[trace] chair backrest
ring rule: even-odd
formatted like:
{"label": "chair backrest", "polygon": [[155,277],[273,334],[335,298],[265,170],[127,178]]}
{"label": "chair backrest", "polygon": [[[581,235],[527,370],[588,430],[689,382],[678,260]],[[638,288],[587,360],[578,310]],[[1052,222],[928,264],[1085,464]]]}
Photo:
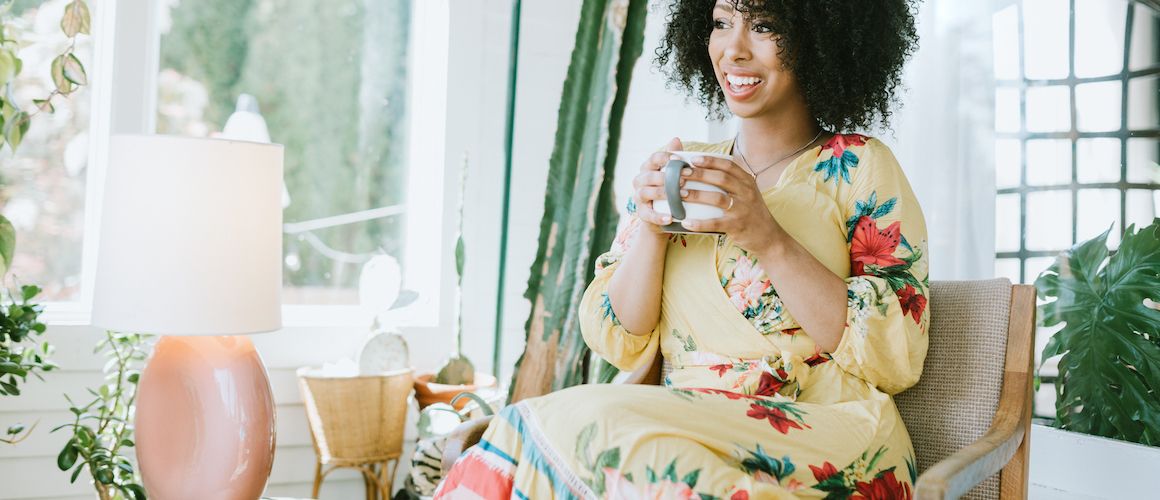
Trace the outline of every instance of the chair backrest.
{"label": "chair backrest", "polygon": [[382,374],[351,377],[335,377],[315,376],[309,367],[298,370],[298,380],[316,453],[321,462],[335,465],[356,464],[397,458],[401,455],[408,397],[413,387],[412,370],[406,369]]}
{"label": "chair backrest", "polygon": [[[928,350],[922,375],[917,385],[896,396],[895,400],[911,437],[916,453],[919,473],[951,454],[980,438],[990,427],[998,406],[1004,373],[1012,292],[1012,286],[1006,278],[981,281],[932,281],[929,295],[931,307]],[[999,476],[995,475],[982,482],[962,498],[999,499]]]}

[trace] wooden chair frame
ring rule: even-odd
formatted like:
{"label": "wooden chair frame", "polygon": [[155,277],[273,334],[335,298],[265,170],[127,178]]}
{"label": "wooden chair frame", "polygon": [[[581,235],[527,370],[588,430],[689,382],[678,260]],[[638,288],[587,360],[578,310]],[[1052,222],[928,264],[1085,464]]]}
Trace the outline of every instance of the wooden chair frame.
{"label": "wooden chair frame", "polygon": [[[1000,500],[1026,499],[1027,489],[1034,356],[1033,352],[1036,308],[1036,290],[1031,285],[1013,285],[1011,292],[1004,371],[999,404],[989,429],[982,437],[933,465],[921,474],[916,485],[915,499],[926,500],[958,498],[995,473],[1000,473]],[[486,417],[466,422],[454,430],[445,447],[442,465],[445,473],[465,449],[479,442],[492,417]],[[662,361],[659,351],[652,363],[631,373],[622,383],[660,385]]]}

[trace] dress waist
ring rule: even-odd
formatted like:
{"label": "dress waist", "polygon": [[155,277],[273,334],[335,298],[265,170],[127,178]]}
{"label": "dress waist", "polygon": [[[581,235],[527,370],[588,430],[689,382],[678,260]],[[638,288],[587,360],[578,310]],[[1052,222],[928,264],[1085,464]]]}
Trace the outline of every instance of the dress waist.
{"label": "dress waist", "polygon": [[670,359],[674,368],[664,379],[665,386],[689,389],[704,389],[756,397],[772,397],[796,400],[799,394],[807,387],[813,366],[830,361],[829,356],[817,353],[807,358],[787,350],[781,351],[756,358],[727,357],[716,353],[696,351],[675,353]]}

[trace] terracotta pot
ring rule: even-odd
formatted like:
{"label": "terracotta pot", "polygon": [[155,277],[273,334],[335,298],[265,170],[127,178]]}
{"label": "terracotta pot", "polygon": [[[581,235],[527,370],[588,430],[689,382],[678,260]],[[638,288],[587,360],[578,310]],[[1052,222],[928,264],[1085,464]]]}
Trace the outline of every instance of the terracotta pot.
{"label": "terracotta pot", "polygon": [[[496,378],[488,373],[475,372],[475,384],[451,385],[435,383],[431,380],[435,377],[435,373],[425,373],[417,376],[414,381],[415,394],[421,410],[431,404],[440,402],[449,404],[454,397],[463,392],[472,392],[483,387],[493,387],[496,383]],[[455,405],[456,409],[461,409],[471,400],[464,398]]]}

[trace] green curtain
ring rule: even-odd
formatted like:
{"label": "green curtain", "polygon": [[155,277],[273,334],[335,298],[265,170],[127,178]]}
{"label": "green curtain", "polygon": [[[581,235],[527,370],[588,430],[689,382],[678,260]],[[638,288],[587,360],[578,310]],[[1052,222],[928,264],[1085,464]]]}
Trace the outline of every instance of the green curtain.
{"label": "green curtain", "polygon": [[550,161],[547,188],[537,254],[524,295],[534,306],[525,326],[528,345],[517,363],[512,385],[512,402],[585,382],[588,351],[580,333],[577,311],[583,292],[592,279],[595,258],[611,245],[618,220],[612,186],[622,122],[633,68],[642,53],[647,0],[584,0],[561,102],[554,148]]}

